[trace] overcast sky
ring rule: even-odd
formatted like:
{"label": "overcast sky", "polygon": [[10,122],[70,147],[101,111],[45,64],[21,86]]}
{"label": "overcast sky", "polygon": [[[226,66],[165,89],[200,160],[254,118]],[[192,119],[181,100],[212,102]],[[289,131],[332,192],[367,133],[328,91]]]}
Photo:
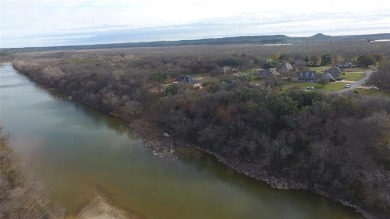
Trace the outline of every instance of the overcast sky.
{"label": "overcast sky", "polygon": [[390,5],[389,0],[329,0],[325,1],[293,0],[288,1],[274,0],[266,1],[256,0],[130,0],[1,0],[0,48],[40,46],[71,45],[128,42],[138,42],[162,40],[194,39],[233,36],[284,34],[290,36],[309,36],[320,32],[329,35],[340,35],[386,33],[390,33]]}

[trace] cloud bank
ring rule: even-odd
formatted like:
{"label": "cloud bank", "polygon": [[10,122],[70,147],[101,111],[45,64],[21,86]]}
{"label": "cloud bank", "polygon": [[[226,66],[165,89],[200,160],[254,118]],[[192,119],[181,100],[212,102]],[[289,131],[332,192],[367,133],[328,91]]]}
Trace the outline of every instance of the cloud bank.
{"label": "cloud bank", "polygon": [[334,0],[319,3],[305,0],[299,0],[286,2],[278,0],[264,2],[251,0],[231,1],[232,0],[218,1],[191,0],[185,1],[166,0],[164,1],[150,0],[137,1],[125,0],[42,0],[30,1],[24,0],[1,0],[1,39],[0,48],[18,47],[72,45],[130,42],[140,42],[162,40],[194,39],[233,36],[285,34],[291,36],[308,36],[320,32],[332,35],[365,34],[390,32],[390,5],[384,0],[373,0],[369,2],[358,0],[341,2]]}

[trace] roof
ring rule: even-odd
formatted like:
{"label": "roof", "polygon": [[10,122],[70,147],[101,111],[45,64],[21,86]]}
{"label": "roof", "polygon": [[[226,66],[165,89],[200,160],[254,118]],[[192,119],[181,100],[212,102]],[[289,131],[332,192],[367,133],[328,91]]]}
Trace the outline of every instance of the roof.
{"label": "roof", "polygon": [[321,76],[323,79],[332,80],[335,78],[330,74],[328,73],[325,73]]}
{"label": "roof", "polygon": [[340,70],[337,66],[335,66],[329,69],[324,71],[324,73],[328,73],[332,75],[332,77],[339,77],[343,71],[344,70]]}

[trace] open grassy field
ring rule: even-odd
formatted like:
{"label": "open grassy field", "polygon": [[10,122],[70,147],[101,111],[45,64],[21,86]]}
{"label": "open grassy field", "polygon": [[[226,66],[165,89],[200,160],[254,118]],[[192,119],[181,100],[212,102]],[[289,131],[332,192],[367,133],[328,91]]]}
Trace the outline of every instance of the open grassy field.
{"label": "open grassy field", "polygon": [[310,69],[308,70],[315,71],[318,73],[323,73],[324,71],[333,67],[332,65],[328,65],[326,66],[320,66],[312,67],[307,67]]}
{"label": "open grassy field", "polygon": [[283,88],[286,90],[303,90],[307,88],[308,87],[315,87],[313,88],[318,89],[322,88],[322,85],[316,83],[310,82],[287,82]]}
{"label": "open grassy field", "polygon": [[370,69],[371,68],[360,67],[356,67],[354,68],[346,68],[344,69],[346,73],[347,72],[364,72]]}
{"label": "open grassy field", "polygon": [[[355,68],[344,68],[345,72],[348,73],[363,73],[371,68],[357,67]],[[318,73],[323,73],[324,71],[333,67],[333,65],[327,65],[325,66],[320,66],[312,67],[308,67],[309,70],[316,71]]]}
{"label": "open grassy field", "polygon": [[314,90],[329,91],[338,91],[344,89],[345,84],[348,84],[345,82],[331,82],[324,86],[320,84],[311,82],[288,82],[284,87],[284,89],[289,90],[304,90],[308,87],[313,87],[316,89]]}
{"label": "open grassy field", "polygon": [[333,82],[329,83],[322,88],[321,89],[329,91],[338,91],[344,89],[344,86],[348,83],[344,82]]}
{"label": "open grassy field", "polygon": [[364,73],[362,72],[350,72],[343,74],[342,77],[344,80],[353,81],[357,81],[363,78],[364,77]]}

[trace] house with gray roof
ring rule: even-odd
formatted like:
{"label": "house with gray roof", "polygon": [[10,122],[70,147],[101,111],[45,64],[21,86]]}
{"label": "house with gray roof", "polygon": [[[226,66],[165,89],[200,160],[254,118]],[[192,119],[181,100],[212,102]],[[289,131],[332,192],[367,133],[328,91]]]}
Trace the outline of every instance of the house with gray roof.
{"label": "house with gray roof", "polygon": [[323,79],[329,81],[334,81],[335,79],[332,75],[328,73],[325,73],[321,75],[321,79]]}
{"label": "house with gray roof", "polygon": [[334,78],[340,77],[342,73],[343,72],[346,70],[342,69],[338,68],[340,67],[335,66],[331,68],[324,71],[324,74],[328,73]]}
{"label": "house with gray roof", "polygon": [[317,80],[318,76],[316,72],[317,71],[300,71],[302,72],[298,72],[298,79],[299,81],[310,82],[315,82]]}

